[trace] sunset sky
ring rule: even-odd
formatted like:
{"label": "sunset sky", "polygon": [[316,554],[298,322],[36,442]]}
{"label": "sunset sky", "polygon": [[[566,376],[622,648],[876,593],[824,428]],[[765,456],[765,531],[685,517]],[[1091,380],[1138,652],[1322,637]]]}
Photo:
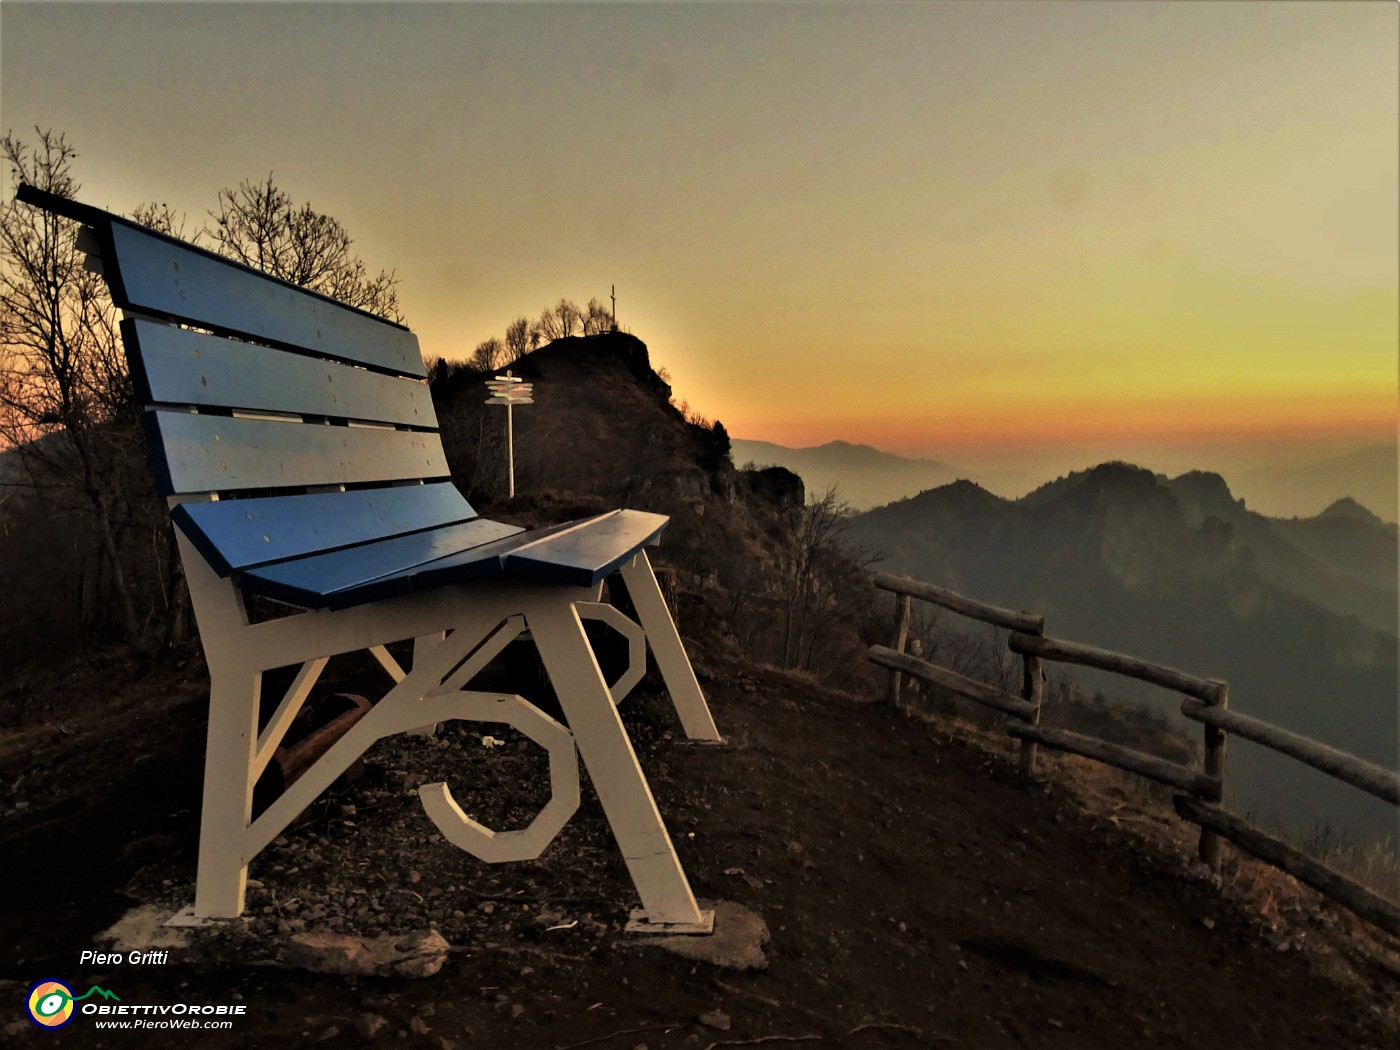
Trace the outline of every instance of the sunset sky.
{"label": "sunset sky", "polygon": [[1021,457],[1262,458],[1396,441],[1400,314],[1398,6],[1392,3],[1083,3],[603,5],[28,4],[7,0],[0,9],[2,128],[32,141],[34,125],[63,131],[77,148],[82,200],[125,212],[150,199],[171,203],[198,227],[220,188],[269,173],[295,197],[342,220],[370,268],[398,271],[403,312],[429,355],[466,356],[478,342],[563,296],[582,303],[617,284],[620,323],[646,341],[684,399],[738,436],[805,446],[839,438],[960,463]]}

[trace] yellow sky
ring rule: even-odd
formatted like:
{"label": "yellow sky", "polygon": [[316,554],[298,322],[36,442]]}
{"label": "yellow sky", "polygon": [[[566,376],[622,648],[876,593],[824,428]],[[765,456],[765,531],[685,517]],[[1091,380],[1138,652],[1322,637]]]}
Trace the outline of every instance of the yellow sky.
{"label": "yellow sky", "polygon": [[0,119],[20,136],[36,125],[68,132],[88,201],[123,211],[155,198],[202,218],[218,188],[273,171],[285,189],[345,222],[370,266],[397,269],[404,311],[428,353],[456,356],[563,295],[583,302],[618,285],[619,317],[671,371],[679,395],[737,435],[805,445],[838,438],[951,459],[1022,447],[1249,441],[1394,441],[1396,433],[1400,263],[1397,206],[1397,6],[1389,3],[1109,3],[802,5],[26,5],[9,0],[0,9]]}

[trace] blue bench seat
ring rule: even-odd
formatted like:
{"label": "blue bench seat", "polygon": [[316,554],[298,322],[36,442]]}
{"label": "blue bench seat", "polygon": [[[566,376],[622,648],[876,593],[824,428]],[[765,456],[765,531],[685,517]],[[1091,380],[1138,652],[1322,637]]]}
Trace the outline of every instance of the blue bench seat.
{"label": "blue bench seat", "polygon": [[[248,586],[278,598],[265,587],[305,587],[300,596],[311,603],[321,594],[326,607],[339,608],[400,594],[502,576],[580,587],[593,587],[658,539],[667,521],[664,516],[631,510],[614,511],[529,532],[483,519],[452,528],[489,527],[480,543],[465,542],[458,533],[442,530],[366,546],[251,571]],[[412,559],[411,551],[446,552],[436,557]],[[387,553],[379,550],[399,541],[405,545]],[[505,534],[489,535],[493,530],[506,530]],[[399,559],[412,564],[393,565]]]}

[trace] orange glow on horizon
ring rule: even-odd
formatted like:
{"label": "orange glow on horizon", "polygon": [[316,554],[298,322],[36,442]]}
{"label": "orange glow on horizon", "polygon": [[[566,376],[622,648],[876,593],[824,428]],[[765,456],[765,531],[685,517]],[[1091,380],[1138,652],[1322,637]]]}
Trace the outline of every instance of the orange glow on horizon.
{"label": "orange glow on horizon", "polygon": [[735,436],[796,447],[809,447],[840,439],[903,454],[930,454],[939,449],[985,452],[1034,446],[1055,447],[1116,443],[1126,447],[1154,443],[1188,446],[1212,443],[1248,445],[1289,445],[1316,441],[1370,443],[1394,442],[1397,437],[1397,398],[1371,395],[1326,397],[1299,395],[1256,401],[1226,398],[1180,405],[1143,400],[1136,403],[1110,402],[1085,398],[1076,403],[981,406],[966,405],[911,419],[892,418],[873,424],[869,417],[827,418],[773,416],[764,425],[728,427]]}
{"label": "orange glow on horizon", "polygon": [[3,4],[5,115],[21,139],[36,125],[65,132],[77,150],[81,200],[122,212],[161,199],[198,227],[220,188],[272,171],[289,194],[344,223],[369,269],[397,272],[404,314],[426,354],[455,360],[564,296],[582,304],[617,287],[619,320],[673,376],[674,395],[736,436],[799,446],[844,440],[915,455],[1063,449],[1128,456],[1145,442],[1197,454],[1208,441],[1239,446],[1395,441],[1400,350],[1400,198],[1400,59],[1394,45],[1400,11],[1395,4],[1120,4],[1010,1],[997,4],[442,4],[262,5],[253,19],[243,4]]}

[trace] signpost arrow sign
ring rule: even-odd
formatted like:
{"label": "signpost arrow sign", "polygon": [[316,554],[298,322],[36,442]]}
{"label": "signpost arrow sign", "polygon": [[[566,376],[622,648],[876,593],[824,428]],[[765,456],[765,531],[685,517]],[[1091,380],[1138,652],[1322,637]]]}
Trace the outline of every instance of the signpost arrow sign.
{"label": "signpost arrow sign", "polygon": [[485,384],[492,393],[491,397],[485,400],[487,405],[504,405],[507,409],[508,461],[508,494],[511,499],[514,495],[513,426],[512,408],[516,405],[533,404],[533,384],[524,382],[521,378],[513,376],[508,370],[504,376],[498,375]]}

